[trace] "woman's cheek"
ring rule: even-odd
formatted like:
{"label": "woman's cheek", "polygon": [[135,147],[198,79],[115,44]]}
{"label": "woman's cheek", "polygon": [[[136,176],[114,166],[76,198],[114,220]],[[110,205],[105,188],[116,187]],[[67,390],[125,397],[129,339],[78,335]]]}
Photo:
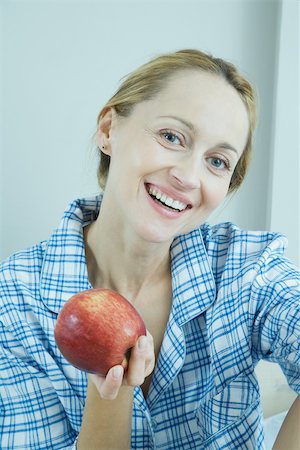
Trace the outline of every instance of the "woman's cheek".
{"label": "woman's cheek", "polygon": [[209,205],[209,209],[212,211],[214,210],[222,203],[226,196],[228,192],[229,186],[230,181],[226,180],[218,180],[221,182],[216,182],[216,180],[211,180],[207,187],[203,189],[203,199],[206,199],[206,204]]}

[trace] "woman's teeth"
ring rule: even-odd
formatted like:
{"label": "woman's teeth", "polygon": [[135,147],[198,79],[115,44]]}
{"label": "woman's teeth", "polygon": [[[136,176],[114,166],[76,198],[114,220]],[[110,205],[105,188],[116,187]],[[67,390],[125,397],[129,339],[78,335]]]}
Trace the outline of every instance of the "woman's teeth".
{"label": "woman's teeth", "polygon": [[158,200],[162,203],[171,208],[174,209],[181,211],[185,209],[186,209],[187,205],[177,200],[172,199],[172,198],[167,196],[167,195],[152,187],[150,187],[148,191],[150,195]]}

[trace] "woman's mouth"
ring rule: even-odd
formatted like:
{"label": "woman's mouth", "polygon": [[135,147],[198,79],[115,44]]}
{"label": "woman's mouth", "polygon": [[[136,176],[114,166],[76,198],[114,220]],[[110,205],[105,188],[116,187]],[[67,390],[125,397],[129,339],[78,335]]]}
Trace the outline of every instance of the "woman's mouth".
{"label": "woman's mouth", "polygon": [[184,203],[177,199],[175,199],[169,196],[161,191],[156,187],[149,185],[146,184],[146,189],[148,193],[154,201],[172,211],[181,212],[187,209],[191,208],[191,205]]}

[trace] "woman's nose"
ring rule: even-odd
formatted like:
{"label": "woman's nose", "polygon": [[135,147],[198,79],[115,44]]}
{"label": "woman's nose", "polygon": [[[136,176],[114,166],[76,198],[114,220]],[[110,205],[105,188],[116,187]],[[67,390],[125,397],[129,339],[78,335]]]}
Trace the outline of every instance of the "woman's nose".
{"label": "woman's nose", "polygon": [[182,162],[174,166],[170,170],[170,175],[172,179],[177,185],[183,189],[195,189],[200,188],[201,182],[201,169],[199,166],[199,162],[192,159],[192,158],[188,161]]}

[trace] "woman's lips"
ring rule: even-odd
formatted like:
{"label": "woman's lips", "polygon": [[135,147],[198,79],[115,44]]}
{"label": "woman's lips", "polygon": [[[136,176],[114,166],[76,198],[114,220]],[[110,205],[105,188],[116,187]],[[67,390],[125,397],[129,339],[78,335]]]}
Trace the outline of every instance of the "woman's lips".
{"label": "woman's lips", "polygon": [[145,183],[145,188],[148,194],[152,204],[155,208],[157,210],[165,215],[167,214],[168,217],[176,217],[193,206],[180,196],[170,193],[171,190],[161,189],[155,185],[149,183]]}

